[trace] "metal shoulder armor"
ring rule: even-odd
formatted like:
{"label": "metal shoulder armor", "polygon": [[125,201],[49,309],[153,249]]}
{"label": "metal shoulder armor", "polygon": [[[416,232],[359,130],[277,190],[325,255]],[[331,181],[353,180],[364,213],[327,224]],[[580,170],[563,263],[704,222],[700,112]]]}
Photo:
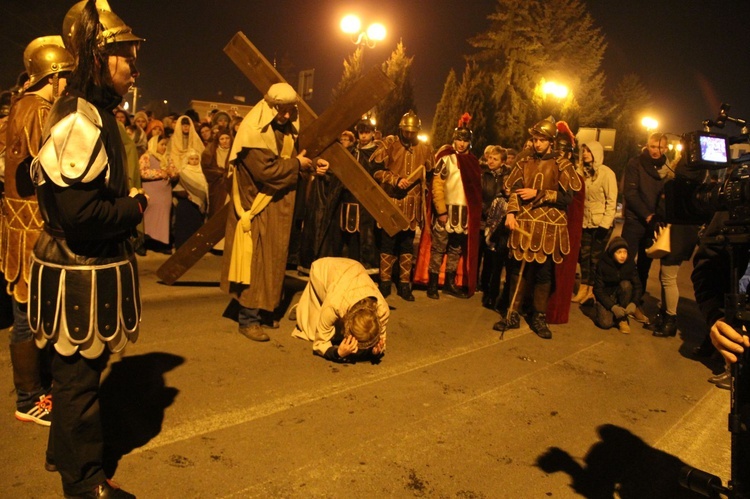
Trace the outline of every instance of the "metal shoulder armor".
{"label": "metal shoulder armor", "polygon": [[102,119],[96,107],[79,97],[75,112],[69,114],[52,126],[32,168],[32,175],[38,186],[44,183],[40,167],[54,184],[61,187],[68,187],[77,183],[88,183],[98,177],[103,171],[107,170],[106,178],[109,178],[107,154],[101,138]]}

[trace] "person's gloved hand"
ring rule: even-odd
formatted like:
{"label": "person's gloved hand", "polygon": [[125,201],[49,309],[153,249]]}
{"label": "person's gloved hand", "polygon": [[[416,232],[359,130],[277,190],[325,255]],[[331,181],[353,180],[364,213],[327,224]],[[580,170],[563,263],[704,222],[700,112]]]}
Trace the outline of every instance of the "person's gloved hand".
{"label": "person's gloved hand", "polygon": [[634,302],[630,302],[625,309],[626,313],[629,315],[634,315],[637,309],[637,307],[635,303]]}
{"label": "person's gloved hand", "polygon": [[611,308],[612,312],[617,319],[624,319],[627,314],[626,310],[623,306],[616,305]]}

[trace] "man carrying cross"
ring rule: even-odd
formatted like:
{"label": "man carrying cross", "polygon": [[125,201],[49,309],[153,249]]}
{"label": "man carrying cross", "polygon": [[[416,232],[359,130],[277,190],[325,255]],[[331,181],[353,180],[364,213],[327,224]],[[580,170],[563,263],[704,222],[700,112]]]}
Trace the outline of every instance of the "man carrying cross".
{"label": "man carrying cross", "polygon": [[240,333],[253,341],[268,341],[269,337],[261,327],[260,310],[273,311],[278,305],[281,299],[299,172],[306,172],[324,175],[328,168],[328,162],[322,159],[313,160],[307,157],[305,149],[297,153],[296,143],[299,127],[296,91],[286,83],[272,84],[263,99],[248,113],[240,126],[229,157],[232,178],[231,205],[226,227],[226,243],[222,270],[221,289],[231,295],[239,304],[238,320]]}

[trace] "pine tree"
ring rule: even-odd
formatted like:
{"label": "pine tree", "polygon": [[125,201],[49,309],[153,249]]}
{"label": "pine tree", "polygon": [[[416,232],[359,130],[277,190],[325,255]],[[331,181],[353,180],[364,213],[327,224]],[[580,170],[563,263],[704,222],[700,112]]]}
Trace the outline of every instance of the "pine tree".
{"label": "pine tree", "polygon": [[[492,97],[497,110],[494,128],[500,143],[512,147],[519,147],[527,134],[526,129],[551,110],[557,114],[554,118],[566,120],[575,131],[580,123],[588,126],[605,122],[608,107],[602,93],[604,77],[600,67],[606,46],[604,37],[595,25],[582,0],[559,0],[553,5],[541,0],[529,0],[519,3],[514,0],[497,0],[496,11],[487,18],[492,22],[489,29],[469,41],[479,52],[472,56],[490,75],[493,90]],[[570,93],[567,98],[557,102],[544,98],[540,91],[540,83],[543,79],[558,80],[568,86]]]}
{"label": "pine tree", "polygon": [[495,115],[492,97],[491,81],[487,73],[481,70],[475,62],[468,61],[459,85],[456,80],[455,72],[451,70],[446,81],[442,97],[433,120],[432,142],[435,147],[451,143],[454,129],[463,113],[468,112],[472,117],[469,127],[473,130],[472,146],[478,156],[481,156],[483,150],[486,145],[497,143],[494,124]]}
{"label": "pine tree", "polygon": [[359,46],[354,53],[344,60],[343,65],[344,67],[341,79],[332,92],[332,102],[335,102],[338,97],[344,95],[352,86],[355,81],[362,77],[363,73],[363,63],[364,47]]}
{"label": "pine tree", "polygon": [[414,57],[407,57],[403,42],[399,41],[396,48],[383,66],[383,72],[395,83],[396,87],[393,92],[376,107],[375,116],[377,120],[378,127],[384,135],[394,134],[398,133],[398,124],[402,116],[410,110],[417,111],[414,99],[414,91],[411,74],[411,67]]}
{"label": "pine tree", "polygon": [[469,61],[466,65],[456,97],[457,109],[452,126],[455,127],[459,118],[464,112],[468,112],[472,118],[469,125],[473,132],[472,146],[477,156],[481,156],[484,148],[487,144],[494,143],[495,136],[492,124],[494,113],[491,106],[491,95],[492,91],[486,73],[479,69],[476,63]]}
{"label": "pine tree", "polygon": [[456,113],[458,112],[457,101],[455,97],[458,93],[458,85],[455,71],[451,69],[446,80],[442,96],[440,101],[437,106],[433,119],[431,135],[432,144],[437,147],[450,142],[452,135],[452,129],[451,124],[456,122]]}

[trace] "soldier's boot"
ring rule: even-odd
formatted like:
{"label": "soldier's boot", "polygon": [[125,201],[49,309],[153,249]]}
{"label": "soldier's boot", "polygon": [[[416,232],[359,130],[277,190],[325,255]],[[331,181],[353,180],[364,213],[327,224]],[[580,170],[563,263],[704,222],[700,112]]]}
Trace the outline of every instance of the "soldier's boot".
{"label": "soldier's boot", "polygon": [[399,258],[399,280],[398,293],[400,297],[407,301],[415,301],[415,298],[412,293],[411,284],[411,272],[413,264],[413,254],[402,254]]}
{"label": "soldier's boot", "polygon": [[380,253],[380,278],[379,289],[383,297],[388,297],[391,292],[391,284],[393,267],[396,261],[396,256],[384,253]]}
{"label": "soldier's boot", "polygon": [[443,290],[444,294],[451,295],[463,299],[468,299],[468,294],[455,284],[456,272],[445,272],[445,281],[443,286]]}
{"label": "soldier's boot", "polygon": [[529,325],[532,331],[536,333],[540,338],[545,339],[552,339],[552,333],[548,326],[546,322],[546,313],[542,312],[533,312]]}
{"label": "soldier's boot", "polygon": [[533,313],[529,325],[532,330],[541,338],[546,339],[551,339],[552,333],[546,322],[546,312],[549,296],[551,289],[551,283],[539,283],[535,285],[533,292]]}
{"label": "soldier's boot", "polygon": [[516,329],[520,328],[521,324],[520,313],[513,311],[508,314],[508,317],[502,317],[493,325],[493,329],[499,331],[505,331],[509,329]]}
{"label": "soldier's boot", "polygon": [[439,299],[438,285],[439,275],[436,273],[429,273],[429,279],[427,289],[427,297],[433,299]]}

